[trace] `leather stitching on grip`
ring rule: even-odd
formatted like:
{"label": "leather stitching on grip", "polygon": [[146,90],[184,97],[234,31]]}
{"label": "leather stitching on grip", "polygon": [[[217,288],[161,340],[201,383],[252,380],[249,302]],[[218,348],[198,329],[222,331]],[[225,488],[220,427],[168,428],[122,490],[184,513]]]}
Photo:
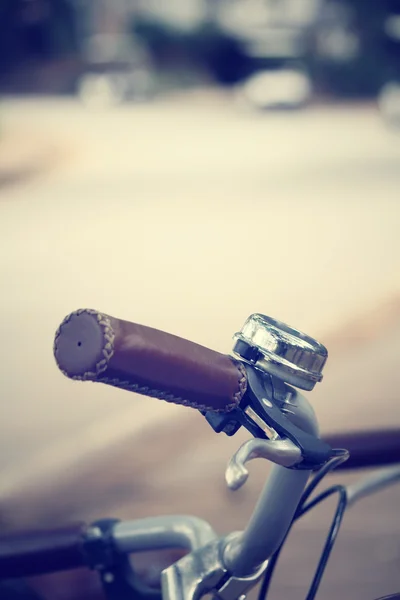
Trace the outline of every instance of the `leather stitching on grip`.
{"label": "leather stitching on grip", "polygon": [[85,381],[99,381],[98,376],[101,373],[106,370],[109,362],[114,353],[114,343],[115,335],[108,317],[93,309],[79,309],[68,315],[61,324],[56,333],[54,343],[54,354],[56,351],[58,338],[61,333],[62,327],[73,317],[78,316],[83,313],[94,315],[102,328],[104,344],[102,350],[103,358],[98,361],[95,366],[95,371],[87,371],[82,375],[71,376],[64,370],[60,368],[64,375],[74,380]]}
{"label": "leather stitching on grip", "polygon": [[247,376],[245,368],[242,364],[235,360],[231,359],[233,363],[234,363],[238,370],[238,375],[239,377],[238,382],[239,388],[237,392],[233,396],[233,402],[230,406],[230,410],[238,406],[246,391],[247,387]]}
{"label": "leather stitching on grip", "polygon": [[233,394],[231,403],[220,409],[216,409],[212,406],[197,403],[175,395],[171,393],[135,384],[129,381],[116,378],[101,377],[101,375],[107,368],[110,360],[114,353],[114,343],[115,335],[108,317],[93,309],[78,309],[72,313],[65,319],[56,332],[54,343],[54,351],[56,350],[58,338],[61,332],[61,328],[69,321],[71,317],[86,313],[93,314],[102,328],[105,343],[102,349],[103,358],[98,361],[95,366],[95,371],[88,371],[81,375],[76,375],[72,376],[62,369],[60,369],[64,375],[71,379],[79,381],[93,381],[115,386],[127,390],[166,401],[186,406],[200,410],[210,410],[216,412],[227,412],[238,406],[246,390],[247,384],[246,372],[242,364],[236,361],[232,360],[238,371],[238,390]]}

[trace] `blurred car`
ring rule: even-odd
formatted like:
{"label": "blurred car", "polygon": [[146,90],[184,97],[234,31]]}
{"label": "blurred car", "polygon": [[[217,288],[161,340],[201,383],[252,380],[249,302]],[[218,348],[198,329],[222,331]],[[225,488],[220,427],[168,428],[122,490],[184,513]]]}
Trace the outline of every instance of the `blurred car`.
{"label": "blurred car", "polygon": [[310,79],[307,74],[299,70],[291,69],[278,69],[280,70],[264,71],[256,73],[250,77],[242,84],[238,90],[238,97],[240,101],[247,105],[256,109],[294,109],[303,107],[309,102],[312,96],[312,84]]}

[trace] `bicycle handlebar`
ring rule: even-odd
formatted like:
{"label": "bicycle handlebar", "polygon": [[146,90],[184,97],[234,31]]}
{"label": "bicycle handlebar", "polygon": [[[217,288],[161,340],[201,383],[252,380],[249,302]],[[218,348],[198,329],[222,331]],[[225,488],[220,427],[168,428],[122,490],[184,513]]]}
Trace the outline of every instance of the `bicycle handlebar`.
{"label": "bicycle handlebar", "polygon": [[67,377],[77,380],[96,381],[153,397],[203,410],[226,412],[237,407],[246,390],[247,381],[244,367],[232,358],[176,336],[155,329],[112,317],[91,309],[80,309],[67,316],[57,331],[54,344],[54,354],[59,368]]}
{"label": "bicycle handlebar", "polygon": [[50,530],[38,530],[19,532],[6,535],[0,537],[0,579],[26,577],[82,567],[86,564],[83,552],[83,544],[86,527],[83,523]]}
{"label": "bicycle handlebar", "polygon": [[324,441],[333,447],[337,447],[346,448],[349,452],[349,456],[348,460],[339,465],[337,469],[346,470],[364,468],[371,468],[390,465],[400,462],[400,428],[389,429],[356,431],[335,433],[323,436]]}

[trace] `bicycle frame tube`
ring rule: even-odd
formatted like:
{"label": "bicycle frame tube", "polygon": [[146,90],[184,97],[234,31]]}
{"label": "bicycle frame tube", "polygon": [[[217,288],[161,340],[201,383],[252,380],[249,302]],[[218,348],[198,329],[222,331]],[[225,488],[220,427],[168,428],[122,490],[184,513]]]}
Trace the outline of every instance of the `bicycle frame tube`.
{"label": "bicycle frame tube", "polygon": [[400,464],[398,466],[382,469],[368,477],[362,479],[347,487],[348,506],[350,507],[363,498],[376,493],[384,489],[389,486],[400,482]]}
{"label": "bicycle frame tube", "polygon": [[[227,542],[224,552],[224,561],[228,569],[234,576],[241,577],[249,575],[278,549],[290,526],[295,512],[311,472],[307,470],[294,470],[274,465],[245,531],[237,534]],[[315,414],[307,399],[297,392],[287,413],[287,417],[298,426],[308,433],[318,435],[318,426]]]}
{"label": "bicycle frame tube", "polygon": [[297,471],[278,466],[274,466],[266,483],[247,528],[243,533],[236,536],[227,543],[224,553],[224,561],[229,571],[235,576],[241,577],[249,575],[254,569],[268,558],[278,549],[284,538],[291,523],[311,471]]}

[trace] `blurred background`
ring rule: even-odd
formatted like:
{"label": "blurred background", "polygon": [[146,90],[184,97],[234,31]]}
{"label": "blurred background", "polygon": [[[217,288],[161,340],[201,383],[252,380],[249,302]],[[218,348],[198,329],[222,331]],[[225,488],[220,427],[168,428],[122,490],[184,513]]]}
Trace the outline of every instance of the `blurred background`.
{"label": "blurred background", "polygon": [[[199,414],[115,389],[68,381],[57,371],[52,354],[53,333],[66,314],[79,307],[93,307],[110,314],[171,332],[223,352],[231,352],[232,336],[252,312],[262,312],[291,324],[324,342],[330,353],[323,381],[310,396],[324,432],[399,425],[400,268],[400,1],[390,0],[0,0],[0,235],[1,311],[0,526],[2,531],[108,516],[131,518],[173,513],[198,514],[222,533],[243,528],[270,469],[265,463],[255,464],[245,488],[233,494],[224,488],[224,468],[229,457],[247,437],[244,431],[229,439],[215,434]],[[394,488],[359,505],[347,515],[321,589],[321,598],[365,600],[400,590],[400,491]],[[304,597],[332,510],[328,503],[300,523],[285,551],[272,594],[277,600]],[[93,583],[77,577],[61,584],[59,578],[46,578],[32,582],[48,599],[89,598]],[[355,474],[330,478],[351,481]]]}
{"label": "blurred background", "polygon": [[77,95],[82,101],[109,104],[129,99],[150,99],[167,91],[204,86],[237,86],[244,100],[255,106],[264,107],[274,104],[296,107],[313,99],[366,98],[374,99],[382,95],[394,98],[400,78],[399,56],[400,12],[398,0],[218,0],[173,0],[163,3],[151,0],[96,0],[2,0],[0,8],[0,88],[3,93],[64,94]]}

